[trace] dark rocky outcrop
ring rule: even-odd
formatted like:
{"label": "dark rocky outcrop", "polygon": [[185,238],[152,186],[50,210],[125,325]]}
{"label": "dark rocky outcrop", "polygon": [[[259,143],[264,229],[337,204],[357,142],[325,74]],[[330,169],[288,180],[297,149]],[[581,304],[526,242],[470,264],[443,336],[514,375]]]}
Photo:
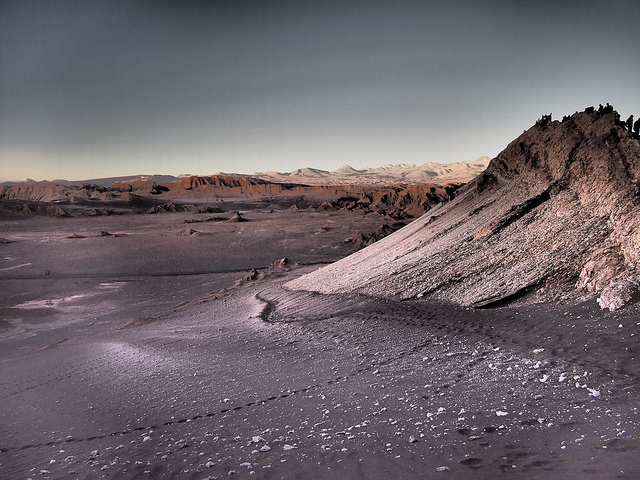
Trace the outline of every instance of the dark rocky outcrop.
{"label": "dark rocky outcrop", "polygon": [[233,223],[247,222],[248,221],[241,213],[236,211],[231,218],[228,219],[228,222]]}
{"label": "dark rocky outcrop", "polygon": [[615,119],[620,117],[615,111],[604,108],[577,113],[559,123],[546,116],[514,141],[492,161],[485,171],[459,191],[455,200],[435,208],[414,223],[350,257],[291,282],[288,287],[331,293],[350,291],[405,299],[426,297],[480,307],[488,307],[514,301],[569,301],[596,297],[602,308],[617,309],[632,299],[640,283],[640,142]]}
{"label": "dark rocky outcrop", "polygon": [[71,215],[59,205],[42,202],[32,202],[20,200],[0,200],[0,211],[12,212],[24,216],[36,216],[63,217],[68,217]]}
{"label": "dark rocky outcrop", "polygon": [[321,197],[334,195],[315,206],[316,211],[334,211],[338,210],[359,211],[364,213],[377,212],[388,216],[396,220],[419,217],[438,204],[449,201],[455,197],[456,193],[463,184],[459,183],[453,183],[444,185],[428,184],[416,185],[364,186],[355,185],[334,187],[307,187],[310,189],[309,196],[316,195]]}
{"label": "dark rocky outcrop", "polygon": [[377,242],[406,225],[400,222],[397,222],[391,225],[387,224],[380,225],[374,232],[368,234],[358,233],[343,240],[346,243],[355,245],[359,249]]}
{"label": "dark rocky outcrop", "polygon": [[269,182],[249,177],[241,177],[218,175],[212,175],[210,176],[193,176],[180,180],[175,184],[175,188],[189,190],[206,187],[247,187],[267,184]]}
{"label": "dark rocky outcrop", "polygon": [[167,203],[153,206],[146,211],[147,214],[168,213],[186,212],[195,213],[222,213],[222,211],[219,207],[215,206],[184,204]]}

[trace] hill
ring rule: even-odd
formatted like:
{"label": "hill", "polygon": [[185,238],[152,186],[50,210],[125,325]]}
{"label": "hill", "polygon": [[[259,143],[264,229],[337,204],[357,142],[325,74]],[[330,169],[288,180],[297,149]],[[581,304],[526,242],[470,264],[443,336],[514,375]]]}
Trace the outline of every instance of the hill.
{"label": "hill", "polygon": [[286,287],[329,293],[353,292],[400,299],[427,298],[478,307],[490,307],[517,300],[530,302],[581,300],[595,297],[602,308],[617,309],[634,298],[640,284],[640,141],[619,120],[619,115],[609,106],[596,110],[591,108],[556,122],[546,115],[491,161],[484,172],[460,190],[453,201],[434,208],[410,225],[347,258],[291,282]]}

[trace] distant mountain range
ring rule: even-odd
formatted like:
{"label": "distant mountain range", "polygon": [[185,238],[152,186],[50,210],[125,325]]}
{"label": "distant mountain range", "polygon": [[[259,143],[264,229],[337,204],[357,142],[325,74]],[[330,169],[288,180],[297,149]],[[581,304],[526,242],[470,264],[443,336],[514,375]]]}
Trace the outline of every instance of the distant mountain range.
{"label": "distant mountain range", "polygon": [[[334,171],[328,171],[312,168],[302,168],[289,172],[260,172],[249,175],[218,173],[226,176],[252,178],[274,183],[291,183],[311,185],[348,185],[352,184],[367,185],[388,185],[398,183],[414,184],[431,183],[467,183],[485,170],[490,161],[489,157],[480,157],[474,161],[460,162],[448,164],[441,164],[435,163],[387,165],[375,168],[356,169],[348,165],[343,166]],[[110,187],[117,183],[124,183],[148,181],[158,184],[167,184],[180,182],[191,175],[172,176],[168,175],[136,175],[130,176],[90,179],[80,181],[56,180],[46,182],[65,185],[75,185],[87,183]],[[10,186],[23,184],[38,183],[30,178],[23,181],[0,183],[0,186]]]}
{"label": "distant mountain range", "polygon": [[276,183],[303,183],[317,185],[359,184],[370,185],[381,185],[397,183],[419,184],[424,183],[448,183],[457,182],[464,183],[468,182],[484,171],[490,161],[490,157],[481,157],[473,161],[462,162],[447,164],[430,163],[420,164],[411,164],[387,165],[375,168],[356,169],[348,165],[343,166],[334,171],[328,171],[311,168],[302,168],[288,173],[270,172],[253,174],[252,177]]}

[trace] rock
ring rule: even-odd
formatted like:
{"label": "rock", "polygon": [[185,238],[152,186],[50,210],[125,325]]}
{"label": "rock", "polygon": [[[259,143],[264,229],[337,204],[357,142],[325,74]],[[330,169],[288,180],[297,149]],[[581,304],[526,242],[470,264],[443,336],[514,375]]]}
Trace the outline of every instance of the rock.
{"label": "rock", "polygon": [[246,188],[252,186],[266,184],[267,182],[256,178],[224,175],[213,175],[209,176],[191,176],[178,181],[173,188],[190,190],[195,189],[203,189],[214,187],[224,187],[229,188],[238,187],[242,187]]}
{"label": "rock", "polygon": [[172,203],[163,204],[152,207],[146,211],[147,214],[168,213],[172,213],[182,211],[180,207]]}
{"label": "rock", "polygon": [[[551,121],[539,122],[509,144],[477,178],[455,192],[455,198],[434,208],[408,226],[348,257],[287,283],[285,287],[330,294],[347,292],[405,300],[418,297],[480,308],[485,308],[517,302],[583,301],[596,298],[602,308],[616,310],[629,303],[640,289],[640,207],[637,180],[640,176],[640,142],[615,123],[615,112],[584,111],[573,115],[563,122]],[[412,201],[412,196],[404,192],[397,199],[391,194],[374,202],[400,206]],[[370,239],[354,237],[345,240],[367,244]]]}
{"label": "rock", "polygon": [[316,206],[316,211],[326,212],[327,211],[333,211],[337,210],[337,209],[331,202],[327,201],[321,203],[317,208]]}
{"label": "rock", "polygon": [[242,278],[246,281],[253,281],[259,279],[260,275],[260,273],[255,269],[253,269],[249,271],[248,275]]}
{"label": "rock", "polygon": [[460,464],[473,468],[477,467],[482,463],[482,459],[477,457],[468,457],[464,459],[459,461]]}
{"label": "rock", "polygon": [[271,263],[268,268],[275,269],[283,269],[292,267],[297,265],[298,264],[292,262],[286,257],[285,257]]}
{"label": "rock", "polygon": [[236,211],[234,215],[228,220],[228,222],[235,223],[242,222],[246,222],[247,220],[240,214],[241,213]]}

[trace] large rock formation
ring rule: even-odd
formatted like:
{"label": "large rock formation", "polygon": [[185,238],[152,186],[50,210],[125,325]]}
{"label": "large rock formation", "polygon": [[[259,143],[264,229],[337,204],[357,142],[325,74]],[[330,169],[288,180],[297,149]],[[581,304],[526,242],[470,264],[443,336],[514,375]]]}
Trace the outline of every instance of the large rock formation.
{"label": "large rock formation", "polygon": [[0,200],[23,200],[35,202],[51,202],[63,200],[73,201],[79,199],[99,199],[106,190],[105,188],[98,185],[85,184],[73,186],[49,182],[35,182],[29,183],[0,187]]}
{"label": "large rock formation", "polygon": [[269,183],[255,178],[247,177],[216,175],[209,176],[190,176],[179,181],[175,184],[175,188],[191,190],[192,189],[207,187],[247,187],[266,184]]}
{"label": "large rock formation", "polygon": [[616,309],[631,300],[640,283],[640,142],[617,122],[617,113],[609,108],[595,111],[591,108],[557,122],[545,116],[498,155],[483,173],[460,190],[454,200],[431,210],[417,221],[386,238],[340,261],[289,283],[287,287],[330,293],[353,292],[404,299],[427,297],[472,306],[492,306],[519,299],[533,301],[583,299],[595,296],[603,308]]}

